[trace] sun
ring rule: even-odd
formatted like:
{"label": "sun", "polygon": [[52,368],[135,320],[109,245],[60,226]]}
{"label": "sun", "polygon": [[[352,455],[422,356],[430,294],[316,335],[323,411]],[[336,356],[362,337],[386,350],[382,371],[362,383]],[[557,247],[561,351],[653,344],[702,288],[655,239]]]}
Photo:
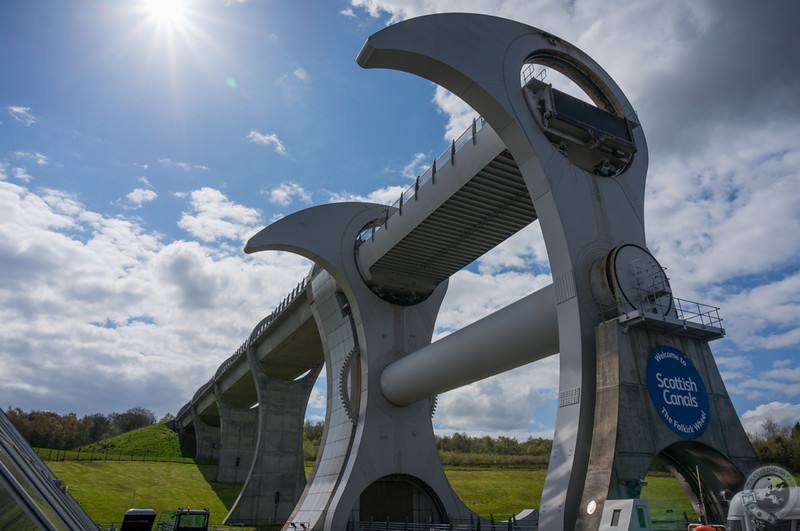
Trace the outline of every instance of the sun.
{"label": "sun", "polygon": [[180,29],[184,27],[188,24],[188,0],[142,0],[142,7],[149,18],[163,28],[168,29]]}

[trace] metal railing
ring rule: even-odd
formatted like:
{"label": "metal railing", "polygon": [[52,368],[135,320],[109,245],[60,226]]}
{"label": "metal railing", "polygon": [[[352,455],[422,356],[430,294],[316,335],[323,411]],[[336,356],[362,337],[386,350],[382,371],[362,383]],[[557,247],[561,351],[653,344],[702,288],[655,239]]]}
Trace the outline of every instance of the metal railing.
{"label": "metal railing", "polygon": [[298,284],[277,306],[274,310],[257,325],[251,333],[247,340],[227,359],[221,364],[215,373],[212,381],[218,381],[222,374],[228,370],[247,350],[254,342],[258,340],[286,309],[296,300],[306,287],[307,277],[305,277]]}
{"label": "metal railing", "polygon": [[652,264],[644,267],[638,260],[633,263],[637,282],[637,288],[640,292],[640,300],[649,302],[661,310],[661,314],[665,316],[669,313],[669,305],[674,305],[677,318],[687,323],[698,324],[703,328],[722,328],[722,319],[719,314],[719,307],[675,297],[672,294],[665,268],[657,264]]}
{"label": "metal railing", "polygon": [[307,285],[308,277],[304,277],[298,284],[276,307],[270,314],[259,322],[248,337],[231,356],[226,359],[218,368],[212,378],[198,389],[189,403],[185,404],[178,412],[176,419],[180,419],[187,414],[192,405],[211,388],[216,381],[243,355],[244,355],[249,347],[263,336],[274,322],[300,297]]}
{"label": "metal railing", "polygon": [[455,158],[461,149],[468,145],[476,144],[476,134],[487,123],[483,117],[476,117],[472,123],[457,139],[452,141],[450,148],[446,150],[420,175],[416,179],[413,185],[403,192],[399,199],[385,209],[384,214],[367,226],[359,235],[357,239],[357,245],[361,245],[365,241],[374,237],[375,233],[383,227],[387,226],[389,221],[395,214],[402,215],[403,205],[416,198],[420,190],[429,183],[435,184],[437,170],[448,163],[455,164]]}
{"label": "metal railing", "polygon": [[523,67],[521,71],[521,85],[524,86],[534,77],[540,81],[544,82],[547,76],[547,72],[546,68],[542,66],[539,72],[536,73],[536,63],[526,63]]}
{"label": "metal railing", "polygon": [[673,298],[678,318],[684,321],[699,324],[704,327],[709,327],[722,328],[722,319],[719,314],[719,307],[709,305],[693,301],[686,300],[678,298]]}

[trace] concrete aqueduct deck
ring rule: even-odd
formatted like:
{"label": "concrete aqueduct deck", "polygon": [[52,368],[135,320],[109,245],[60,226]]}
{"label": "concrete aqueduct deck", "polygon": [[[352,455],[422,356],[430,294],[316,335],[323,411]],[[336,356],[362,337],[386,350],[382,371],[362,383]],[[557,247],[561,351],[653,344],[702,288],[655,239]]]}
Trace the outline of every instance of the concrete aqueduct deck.
{"label": "concrete aqueduct deck", "polygon": [[[643,220],[647,150],[643,132],[631,105],[614,81],[585,53],[546,32],[511,21],[481,15],[449,14],[410,19],[371,36],[357,60],[362,67],[399,69],[427,78],[459,96],[483,116],[393,207],[355,203],[324,205],[293,214],[267,227],[248,241],[245,252],[280,250],[301,254],[316,262],[313,271],[178,414],[177,425],[198,435],[198,454],[219,458],[218,478],[233,481],[249,463],[245,487],[227,522],[285,522],[284,528],[340,530],[363,519],[440,523],[475,518],[447,484],[434,443],[431,417],[435,394],[560,352],[559,402],[553,447],[539,514],[530,513],[541,529],[600,529],[617,510],[646,523],[646,507],[638,500],[641,482],[656,455],[667,461],[700,512],[720,518],[724,515],[719,491],[740,489],[745,473],[757,463],[715,365],[707,342],[724,334],[715,310],[698,306],[693,315],[673,296],[663,269],[646,248]],[[448,277],[534,220],[539,220],[546,243],[554,284],[434,344],[430,342]],[[328,396],[324,439],[308,484],[303,489],[301,430],[304,401],[323,360],[326,368]],[[535,78],[520,80],[520,72],[533,63],[560,71],[585,91],[594,106],[560,92]]]}

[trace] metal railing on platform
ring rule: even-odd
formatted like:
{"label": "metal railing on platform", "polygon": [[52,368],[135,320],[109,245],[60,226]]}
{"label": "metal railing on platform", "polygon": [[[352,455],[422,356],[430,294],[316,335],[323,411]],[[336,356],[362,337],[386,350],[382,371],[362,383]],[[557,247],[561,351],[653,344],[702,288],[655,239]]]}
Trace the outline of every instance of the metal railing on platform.
{"label": "metal railing on platform", "polygon": [[401,215],[404,204],[414,199],[423,187],[429,183],[435,184],[437,169],[448,163],[455,164],[455,156],[464,147],[475,143],[475,138],[478,131],[482,129],[486,122],[482,117],[476,117],[467,129],[457,139],[452,141],[451,146],[440,155],[415,181],[392,205],[387,207],[383,215],[367,226],[358,237],[358,245],[373,237],[375,233],[388,224],[389,220],[396,214]]}
{"label": "metal railing on platform", "polygon": [[229,357],[219,366],[211,380],[202,385],[195,393],[191,401],[183,406],[177,414],[176,419],[181,419],[188,414],[192,405],[213,386],[213,383],[219,379],[247,350],[250,346],[264,335],[270,327],[303,293],[308,281],[308,277],[304,277],[292,291],[277,305],[275,309],[256,326],[248,337],[233,354]]}

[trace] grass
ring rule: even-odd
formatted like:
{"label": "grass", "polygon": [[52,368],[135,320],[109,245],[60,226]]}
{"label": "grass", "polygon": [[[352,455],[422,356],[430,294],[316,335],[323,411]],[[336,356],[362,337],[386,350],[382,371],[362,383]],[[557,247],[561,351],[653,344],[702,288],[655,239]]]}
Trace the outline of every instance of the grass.
{"label": "grass", "polygon": [[[189,456],[194,452],[179,436],[163,424],[155,424],[83,448],[79,452],[61,452],[61,461],[48,461],[48,465],[58,477],[66,482],[72,494],[96,523],[119,522],[127,509],[133,506],[153,508],[158,513],[182,507],[210,508],[212,524],[220,524],[237,498],[242,485],[218,483],[214,481],[216,466],[208,464],[197,464]],[[525,509],[539,509],[546,471],[538,461],[528,468],[493,466],[494,460],[486,458],[487,467],[446,466],[445,473],[454,490],[468,507],[480,516],[504,519]],[[684,511],[691,519],[696,515],[679,483],[672,476],[649,475],[641,496],[648,500],[652,520],[674,520],[682,518]],[[306,476],[309,476],[313,462],[306,462]],[[47,460],[48,449],[39,452]],[[89,460],[102,459],[106,456],[111,460]]]}
{"label": "grass", "polygon": [[100,523],[120,522],[126,510],[133,506],[152,508],[158,513],[183,507],[208,508],[211,512],[211,523],[221,523],[241,490],[241,484],[223,484],[212,481],[216,466],[173,463],[98,461],[64,461],[47,463],[56,476],[67,484],[72,495],[81,505],[93,521]]}
{"label": "grass", "polygon": [[184,454],[181,447],[181,442],[177,433],[170,429],[164,424],[154,424],[147,427],[139,429],[83,447],[80,453],[123,453],[127,455],[143,455],[158,456],[164,458],[170,458],[191,457]]}
{"label": "grass", "polygon": [[673,476],[657,475],[648,475],[645,480],[648,485],[643,488],[641,497],[648,500],[649,509],[652,520],[682,520],[684,511],[690,520],[697,517],[692,506],[678,481]]}
{"label": "grass", "polygon": [[94,460],[117,461],[161,461],[185,463],[194,463],[208,465],[215,464],[217,460],[205,459],[196,459],[192,457],[195,453],[194,442],[187,437],[182,437],[170,429],[164,424],[156,424],[136,430],[73,450],[61,450],[42,448],[34,448],[41,458],[47,461],[87,461]]}
{"label": "grass", "polygon": [[[242,485],[214,483],[215,466],[162,462],[120,461],[63,461],[47,463],[55,474],[67,483],[72,494],[96,523],[119,522],[126,510],[132,506],[154,508],[157,513],[182,507],[210,508],[211,512],[211,523],[220,524],[235,501]],[[454,490],[465,504],[476,513],[486,518],[504,519],[525,509],[539,508],[546,470],[447,467],[445,472]],[[682,519],[684,511],[693,519],[694,512],[679,483],[670,476],[649,476],[641,497],[648,499],[652,520],[673,520]]]}
{"label": "grass", "polygon": [[[506,518],[523,510],[532,508],[539,509],[546,470],[446,468],[445,473],[454,490],[468,507],[479,515],[488,518],[492,515],[496,518]],[[684,511],[691,518],[696,517],[693,508],[677,480],[670,476],[647,476],[647,484],[642,493],[642,498],[648,499],[651,519],[656,520],[682,519]]]}
{"label": "grass", "polygon": [[453,488],[463,502],[474,512],[481,516],[488,518],[492,515],[496,518],[506,518],[525,509],[534,508],[538,509],[546,472],[542,470],[446,468],[445,473]]}

